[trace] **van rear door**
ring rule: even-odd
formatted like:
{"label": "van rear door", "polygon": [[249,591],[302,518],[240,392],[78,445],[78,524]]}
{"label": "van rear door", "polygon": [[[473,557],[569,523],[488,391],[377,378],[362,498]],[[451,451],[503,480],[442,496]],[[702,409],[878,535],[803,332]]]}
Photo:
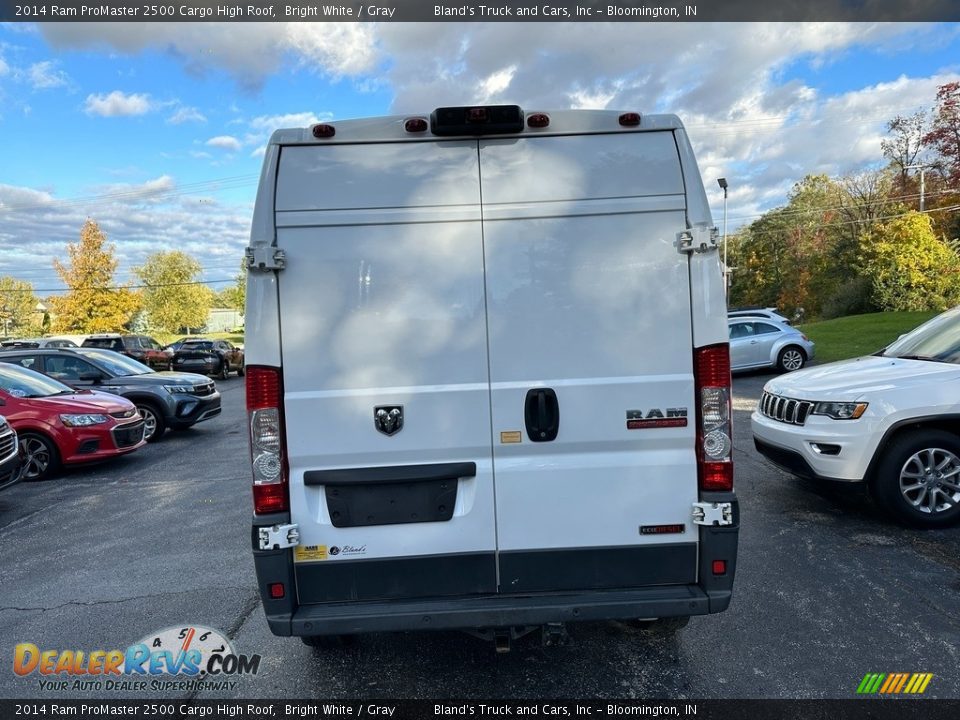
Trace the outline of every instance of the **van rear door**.
{"label": "van rear door", "polygon": [[480,140],[498,549],[501,593],[696,583],[698,534],[691,520],[691,507],[697,500],[693,361],[688,258],[677,250],[677,233],[686,228],[684,180],[672,131],[549,137]]}
{"label": "van rear door", "polygon": [[277,243],[286,252],[287,268],[278,277],[281,314],[284,399],[292,522],[300,526],[301,540],[294,552],[298,599],[301,604],[332,601],[474,595],[496,593],[494,506],[478,154],[476,141],[457,141],[286,146],[281,149],[276,196]]}

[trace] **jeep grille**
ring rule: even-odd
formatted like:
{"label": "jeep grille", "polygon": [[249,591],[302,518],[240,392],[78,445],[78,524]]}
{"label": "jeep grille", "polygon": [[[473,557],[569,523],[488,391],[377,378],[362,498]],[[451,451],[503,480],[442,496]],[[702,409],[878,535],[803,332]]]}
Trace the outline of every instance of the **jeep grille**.
{"label": "jeep grille", "polygon": [[813,408],[814,403],[785,397],[766,392],[764,392],[761,397],[758,408],[763,415],[779,422],[802,426]]}

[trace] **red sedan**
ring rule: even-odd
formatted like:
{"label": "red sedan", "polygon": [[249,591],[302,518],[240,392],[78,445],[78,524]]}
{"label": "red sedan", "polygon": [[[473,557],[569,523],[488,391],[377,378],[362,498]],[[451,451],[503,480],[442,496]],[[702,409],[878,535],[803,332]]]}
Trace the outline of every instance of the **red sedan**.
{"label": "red sedan", "polygon": [[18,434],[25,458],[24,480],[42,480],[50,477],[62,466],[100,461],[133,451],[143,446],[144,422],[133,403],[122,397],[104,393],[75,390],[49,377],[17,365],[0,363],[0,411]]}

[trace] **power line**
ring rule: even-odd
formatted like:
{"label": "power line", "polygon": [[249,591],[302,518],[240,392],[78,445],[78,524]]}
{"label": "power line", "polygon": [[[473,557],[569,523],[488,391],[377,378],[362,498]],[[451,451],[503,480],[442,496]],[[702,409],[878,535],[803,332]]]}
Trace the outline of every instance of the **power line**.
{"label": "power line", "polygon": [[9,290],[4,292],[17,293],[36,293],[51,292],[83,290],[123,290],[156,289],[171,287],[178,287],[228,283],[235,283],[237,279],[217,279],[219,280],[196,281],[177,283],[170,283],[151,285],[112,286],[102,287],[90,286],[51,288]]}

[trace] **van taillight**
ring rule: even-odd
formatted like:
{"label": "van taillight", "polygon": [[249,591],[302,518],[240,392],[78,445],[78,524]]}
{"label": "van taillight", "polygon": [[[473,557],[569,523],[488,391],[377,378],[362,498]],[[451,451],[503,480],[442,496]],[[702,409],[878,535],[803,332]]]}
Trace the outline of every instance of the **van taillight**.
{"label": "van taillight", "polygon": [[696,349],[694,359],[697,417],[698,421],[696,444],[698,465],[699,487],[701,491],[729,491],[733,489],[731,377],[730,370],[729,345],[725,343]]}
{"label": "van taillight", "polygon": [[255,514],[282,512],[289,510],[289,496],[286,461],[284,455],[281,374],[278,368],[259,366],[247,366],[246,371],[246,395],[248,415]]}

